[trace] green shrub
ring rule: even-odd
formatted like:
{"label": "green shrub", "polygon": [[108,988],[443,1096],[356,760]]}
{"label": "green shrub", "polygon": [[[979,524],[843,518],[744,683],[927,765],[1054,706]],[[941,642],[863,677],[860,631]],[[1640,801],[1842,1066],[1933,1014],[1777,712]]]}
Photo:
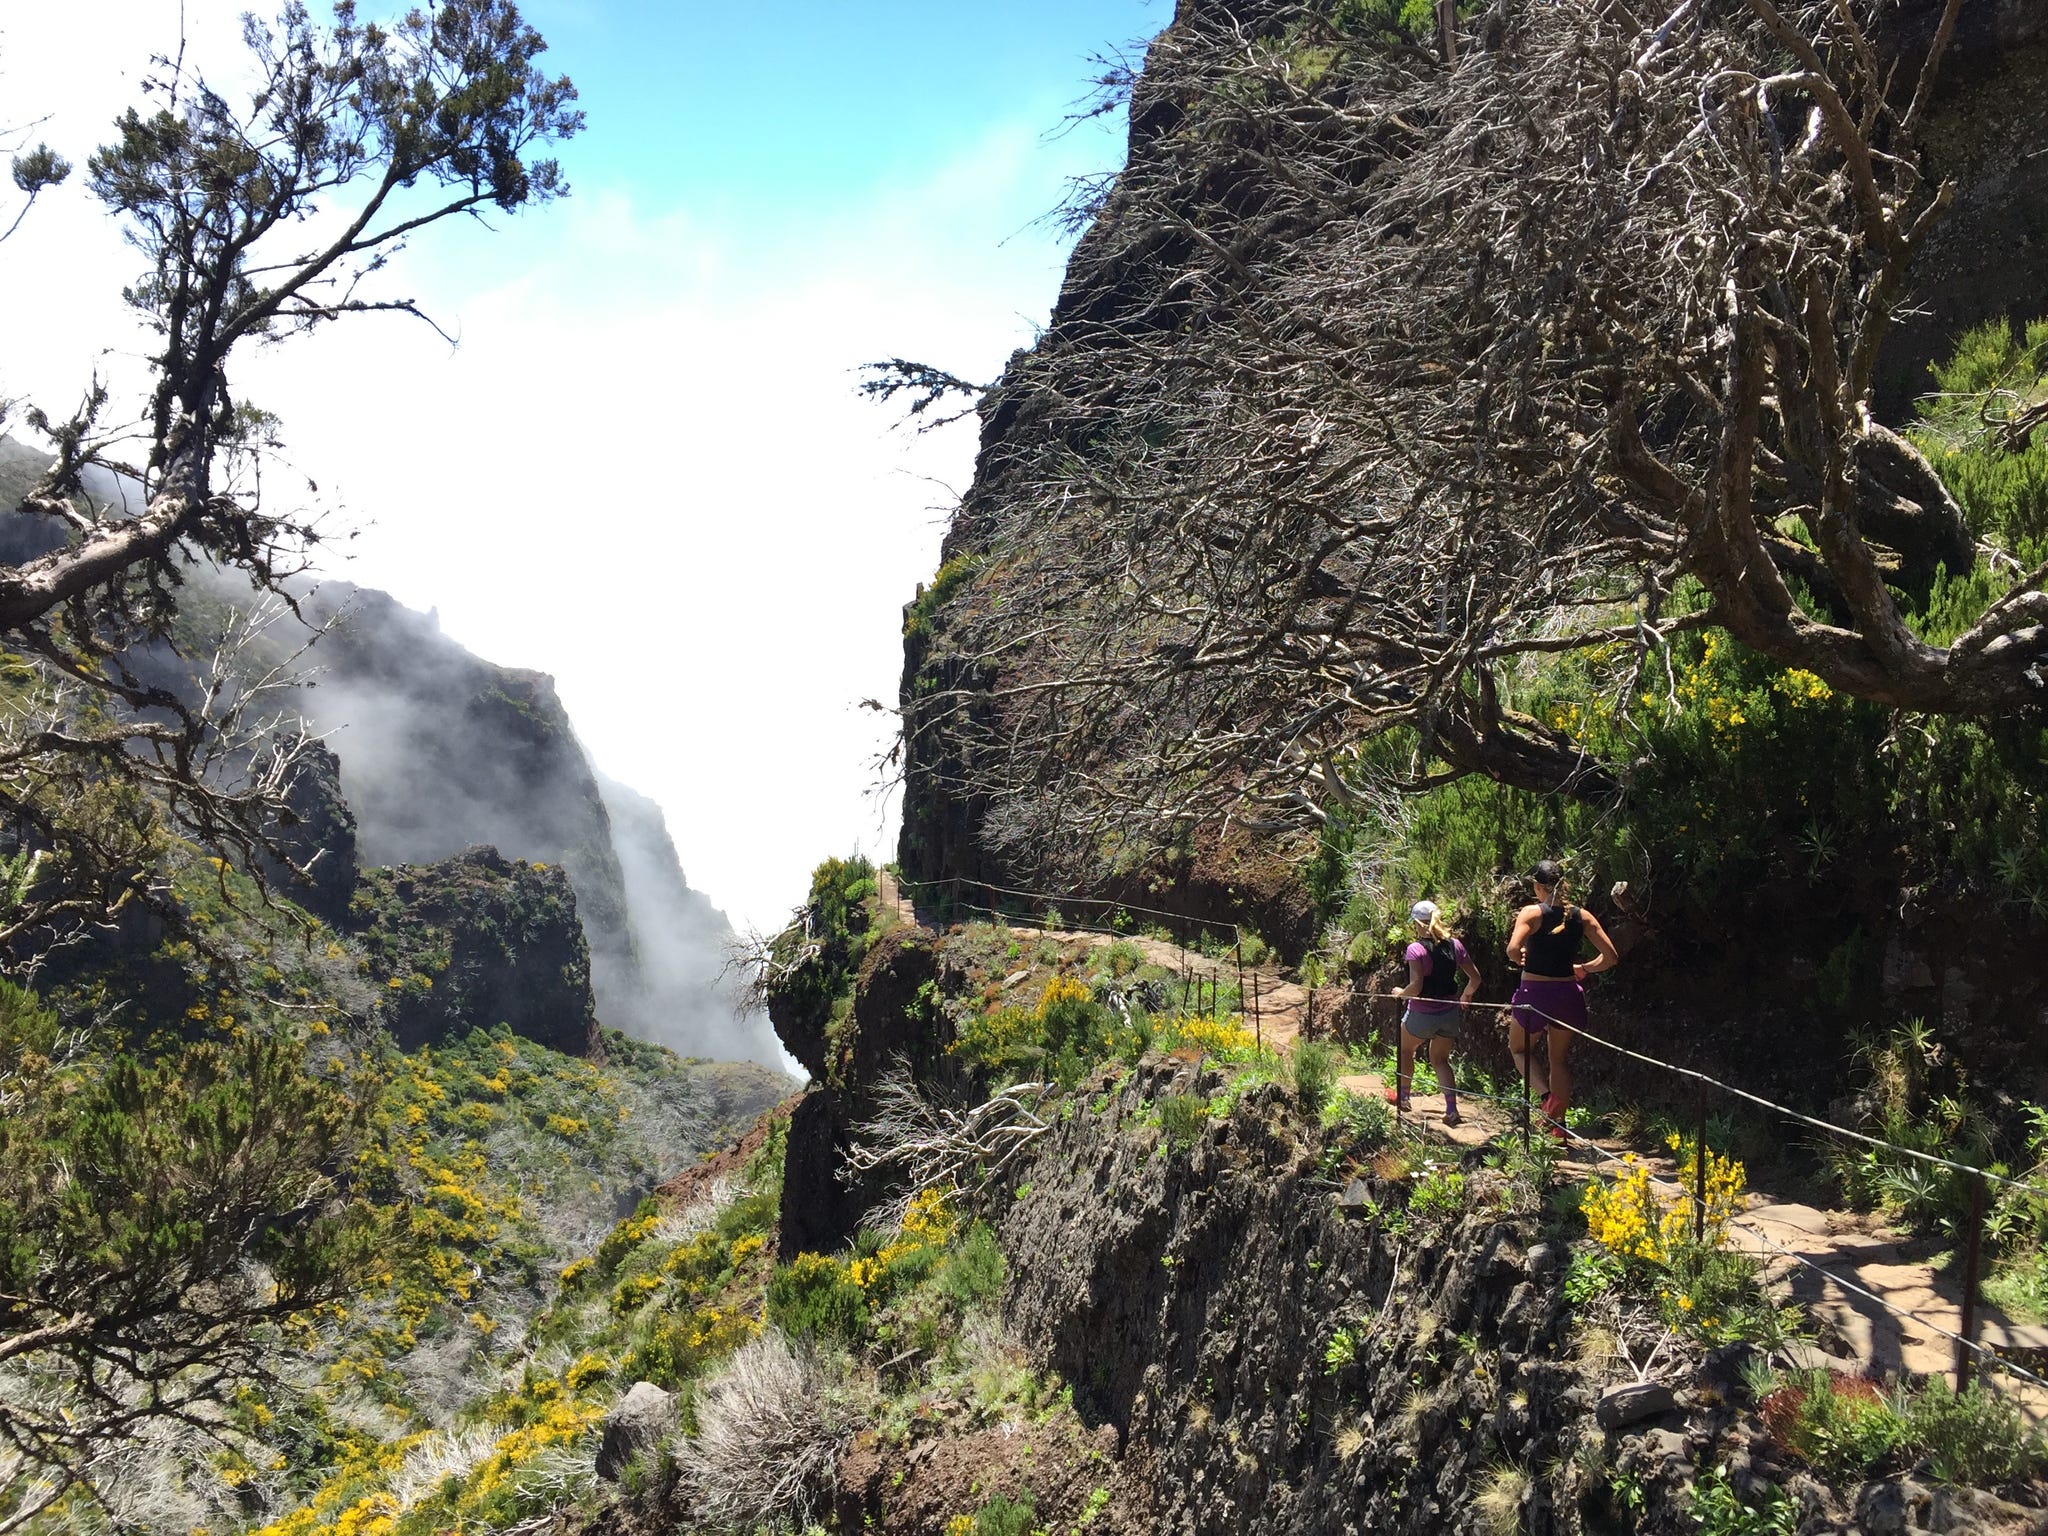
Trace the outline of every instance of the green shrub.
{"label": "green shrub", "polygon": [[779,1003],[801,1017],[824,1019],[849,989],[876,931],[873,901],[877,888],[873,864],[857,855],[849,859],[827,859],[814,870],[809,899],[794,921],[771,942],[779,967],[773,990]]}
{"label": "green shrub", "polygon": [[929,637],[931,631],[931,620],[961,587],[968,583],[985,562],[982,556],[962,553],[943,563],[927,585],[920,584],[914,600],[904,608],[903,636],[908,639]]}
{"label": "green shrub", "polygon": [[947,1255],[938,1275],[937,1284],[943,1293],[963,1306],[978,1305],[991,1299],[1000,1291],[1006,1277],[1006,1262],[992,1230],[985,1222],[975,1221],[958,1240]]}
{"label": "green shrub", "polygon": [[1356,1329],[1343,1325],[1334,1331],[1324,1351],[1326,1373],[1333,1375],[1356,1360],[1359,1340]]}
{"label": "green shrub", "polygon": [[1909,1441],[1909,1426],[1898,1405],[1867,1381],[1840,1376],[1828,1370],[1790,1372],[1762,1405],[1763,1418],[1781,1444],[1832,1480],[1863,1476],[1894,1456]]}
{"label": "green shrub", "polygon": [[1948,1483],[1994,1488],[2038,1472],[2048,1452],[2039,1434],[2026,1425],[2017,1407],[2002,1394],[1975,1383],[1958,1395],[1941,1377],[1933,1377],[1924,1388],[1907,1399],[1905,1410],[1908,1439],[1925,1455],[1935,1476]]}
{"label": "green shrub", "polygon": [[1465,1175],[1459,1170],[1447,1168],[1433,1168],[1413,1185],[1407,1208],[1412,1215],[1443,1217],[1454,1217],[1465,1208]]}
{"label": "green shrub", "polygon": [[2048,1250],[2032,1248],[2003,1263],[1982,1288],[1984,1297],[2014,1321],[2028,1323],[2048,1322]]}
{"label": "green shrub", "polygon": [[60,1022],[56,1013],[44,1007],[36,994],[0,978],[0,1070],[10,1071],[27,1056],[48,1056],[54,1047]]}
{"label": "green shrub", "polygon": [[1119,940],[1108,946],[1104,956],[1111,975],[1120,978],[1128,975],[1144,964],[1143,953],[1136,944],[1123,940]]}
{"label": "green shrub", "polygon": [[1212,1104],[1208,1097],[1194,1094],[1167,1093],[1158,1100],[1158,1113],[1162,1128],[1169,1142],[1175,1145],[1190,1145],[1203,1134],[1212,1112]]}
{"label": "green shrub", "polygon": [[778,1267],[767,1288],[766,1309],[769,1321],[790,1338],[815,1337],[854,1342],[865,1332],[870,1318],[866,1294],[851,1278],[846,1267],[831,1257],[804,1252],[788,1263]]}
{"label": "green shrub", "polygon": [[1573,1251],[1564,1282],[1564,1294],[1575,1306],[1583,1304],[1615,1288],[1626,1278],[1626,1260],[1602,1247],[1594,1246]]}
{"label": "green shrub", "polygon": [[1031,1536],[1038,1527],[1036,1496],[1028,1489],[1024,1489],[1015,1500],[1003,1494],[994,1495],[976,1511],[971,1528],[973,1536]]}
{"label": "green shrub", "polygon": [[1324,1042],[1305,1040],[1297,1042],[1291,1057],[1296,1100],[1303,1114],[1313,1121],[1320,1118],[1336,1084],[1342,1059],[1336,1048]]}
{"label": "green shrub", "polygon": [[1352,1153],[1359,1154],[1373,1150],[1385,1143],[1393,1132],[1393,1114],[1391,1108],[1380,1095],[1362,1095],[1338,1090],[1326,1106],[1323,1118],[1338,1140]]}
{"label": "green shrub", "polygon": [[1697,1523],[1699,1536],[1794,1536],[1799,1524],[1798,1508],[1782,1489],[1768,1487],[1759,1505],[1746,1505],[1739,1497],[1723,1468],[1717,1467],[1699,1476],[1689,1499],[1688,1512]]}
{"label": "green shrub", "polygon": [[1773,1350],[1787,1341],[1792,1331],[1790,1319],[1764,1290],[1759,1262],[1752,1256],[1733,1249],[1696,1245],[1688,1240],[1672,1245],[1658,1280],[1661,1310],[1669,1327],[1715,1345],[1745,1340]]}
{"label": "green shrub", "polygon": [[2048,319],[2035,320],[2020,330],[2001,318],[1967,332],[1948,361],[1933,368],[1939,393],[1921,403],[1922,427],[1913,435],[1958,501],[1973,532],[1994,538],[2026,562],[2033,548],[2048,536],[2048,433],[2037,429],[2015,452],[1984,427],[1985,405],[2004,416],[2048,396]]}

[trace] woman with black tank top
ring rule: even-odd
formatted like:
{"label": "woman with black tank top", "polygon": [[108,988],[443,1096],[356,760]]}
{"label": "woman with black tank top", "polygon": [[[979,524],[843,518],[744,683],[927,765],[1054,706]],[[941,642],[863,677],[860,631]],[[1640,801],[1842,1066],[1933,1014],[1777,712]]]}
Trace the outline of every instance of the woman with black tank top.
{"label": "woman with black tank top", "polygon": [[[1572,1082],[1567,1059],[1571,1028],[1586,1025],[1585,977],[1616,966],[1620,956],[1595,915],[1565,901],[1563,871],[1555,861],[1545,859],[1529,872],[1537,902],[1521,908],[1507,946],[1507,958],[1521,969],[1521,981],[1514,995],[1509,1045],[1518,1070],[1525,1072],[1553,1135],[1562,1139],[1565,1114],[1571,1102]],[[1589,962],[1579,959],[1589,941],[1597,953]],[[1534,1049],[1539,1036],[1545,1049]]]}
{"label": "woman with black tank top", "polygon": [[1421,900],[1412,905],[1410,917],[1414,937],[1403,952],[1410,978],[1407,985],[1392,995],[1405,1001],[1398,1046],[1396,1084],[1386,1090],[1388,1101],[1403,1109],[1408,1107],[1414,1060],[1419,1050],[1427,1053],[1444,1097],[1444,1124],[1460,1124],[1455,1077],[1449,1060],[1464,1007],[1478,992],[1482,976],[1460,941],[1454,937],[1433,901]]}

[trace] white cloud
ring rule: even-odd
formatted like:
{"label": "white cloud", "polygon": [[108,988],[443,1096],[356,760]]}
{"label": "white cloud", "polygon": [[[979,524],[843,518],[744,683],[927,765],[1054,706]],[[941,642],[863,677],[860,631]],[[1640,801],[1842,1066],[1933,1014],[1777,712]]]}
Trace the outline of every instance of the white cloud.
{"label": "white cloud", "polygon": [[[1052,302],[1060,254],[1040,233],[1007,235],[1056,197],[1061,174],[1104,156],[1101,141],[1044,142],[1023,124],[995,128],[916,181],[879,190],[864,209],[813,227],[779,216],[768,239],[730,208],[709,222],[619,187],[585,187],[563,205],[523,214],[500,233],[430,230],[393,280],[460,331],[454,352],[421,325],[374,316],[241,360],[237,387],[284,416],[294,459],[363,531],[338,574],[439,610],[448,633],[492,660],[550,671],[600,766],[663,804],[691,879],[743,923],[772,925],[802,896],[812,863],[855,846],[887,858],[895,830],[873,797],[873,765],[893,722],[857,708],[864,697],[895,700],[902,604],[936,561],[947,486],[964,489],[974,448],[972,423],[923,439],[889,430],[890,416],[853,394],[858,363],[898,353],[990,377]],[[0,250],[0,282],[39,297],[11,338],[4,389],[73,388],[88,340],[123,334],[112,294],[135,263],[77,193],[38,211],[28,234]]]}

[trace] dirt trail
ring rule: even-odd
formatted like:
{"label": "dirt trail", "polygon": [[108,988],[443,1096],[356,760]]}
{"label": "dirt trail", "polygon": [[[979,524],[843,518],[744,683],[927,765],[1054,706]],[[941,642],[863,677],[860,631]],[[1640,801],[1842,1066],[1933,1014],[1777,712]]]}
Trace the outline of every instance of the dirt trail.
{"label": "dirt trail", "polygon": [[[1778,1285],[1813,1318],[1821,1345],[1793,1347],[1794,1362],[1894,1379],[1903,1374],[1946,1375],[1954,1369],[1955,1344],[1944,1335],[1961,1332],[1960,1281],[1901,1255],[1903,1237],[1869,1216],[1786,1201],[1760,1190],[1752,1192],[1730,1242],[1760,1258],[1767,1281]],[[1309,1008],[1309,992],[1270,964],[1243,968],[1244,1015],[1265,1043],[1285,1051],[1298,1039]],[[1445,1125],[1441,1096],[1417,1093],[1404,1117],[1425,1134],[1468,1148],[1519,1127],[1518,1108],[1461,1095],[1461,1124]],[[1978,1338],[1987,1346],[2019,1354],[2031,1364],[2048,1360],[2048,1328],[2014,1324],[1988,1303],[1980,1303]],[[1148,962],[1207,981],[1237,982],[1240,969],[1161,939],[1129,936]],[[1657,1177],[1674,1184],[1677,1172],[1668,1157],[1646,1155],[1623,1142],[1605,1139],[1572,1148],[1561,1165],[1587,1177],[1633,1150]],[[1011,933],[1097,947],[1119,942],[1118,936],[1089,931],[1012,927]],[[2031,1421],[2048,1426],[2048,1393],[2007,1377],[2005,1381]],[[880,900],[905,921],[941,926],[918,915],[890,873],[879,876]],[[1339,1086],[1359,1095],[1383,1095],[1388,1084],[1376,1073],[1341,1076]]]}
{"label": "dirt trail", "polygon": [[[1236,985],[1242,975],[1243,1018],[1265,1044],[1287,1050],[1299,1037],[1309,1009],[1309,991],[1284,975],[1276,964],[1238,967],[1233,960],[1211,958],[1171,941],[1140,935],[1118,935],[1092,931],[1009,925],[1012,935],[1051,939],[1058,943],[1103,947],[1120,942],[1134,945],[1148,963],[1210,982]],[[877,877],[879,902],[905,922],[943,929],[945,921],[931,914],[920,914],[903,892],[895,876],[884,869]]]}

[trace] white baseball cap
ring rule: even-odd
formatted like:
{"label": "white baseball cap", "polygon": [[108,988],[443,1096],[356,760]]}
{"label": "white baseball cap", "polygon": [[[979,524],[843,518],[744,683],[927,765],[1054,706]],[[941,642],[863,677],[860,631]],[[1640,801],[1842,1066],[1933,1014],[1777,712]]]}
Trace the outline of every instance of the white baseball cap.
{"label": "white baseball cap", "polygon": [[1410,922],[1417,925],[1428,925],[1434,922],[1439,914],[1439,909],[1432,901],[1422,900],[1412,904],[1410,911]]}

